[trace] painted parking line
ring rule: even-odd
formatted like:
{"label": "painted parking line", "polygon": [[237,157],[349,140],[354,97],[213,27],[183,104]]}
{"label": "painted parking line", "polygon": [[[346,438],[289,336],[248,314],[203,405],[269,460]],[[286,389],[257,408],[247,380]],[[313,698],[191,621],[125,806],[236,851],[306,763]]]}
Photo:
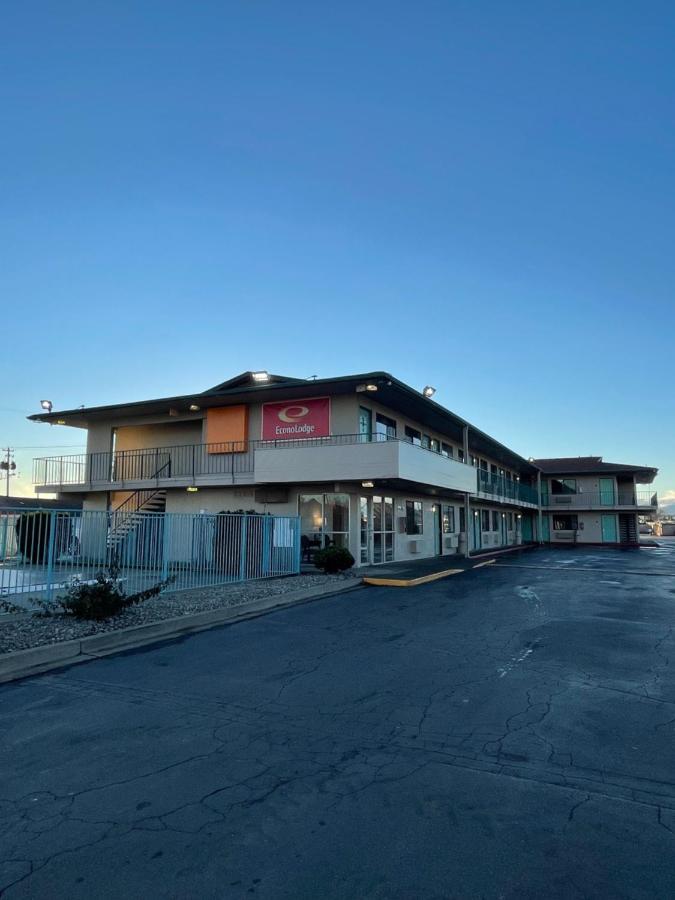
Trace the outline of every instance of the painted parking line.
{"label": "painted parking line", "polygon": [[411,579],[381,578],[375,577],[363,577],[364,584],[378,586],[401,587],[412,587],[424,584],[463,572],[465,569],[450,569]]}
{"label": "painted parking line", "polygon": [[531,565],[512,563],[507,564],[494,562],[495,566],[506,568],[518,568],[538,570],[551,570],[568,572],[583,572],[592,574],[634,575],[656,577],[675,577],[675,571],[659,572],[655,572],[643,570],[620,570],[603,568],[583,567],[575,567],[568,565]]}

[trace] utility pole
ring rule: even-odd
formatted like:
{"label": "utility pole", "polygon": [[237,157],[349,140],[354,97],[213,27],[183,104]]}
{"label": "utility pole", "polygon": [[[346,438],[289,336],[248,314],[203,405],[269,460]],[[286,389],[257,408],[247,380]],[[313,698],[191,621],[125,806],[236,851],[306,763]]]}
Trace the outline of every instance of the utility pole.
{"label": "utility pole", "polygon": [[14,451],[13,448],[7,447],[1,451],[5,454],[5,459],[0,462],[0,471],[5,472],[6,484],[6,497],[9,498],[10,494],[10,477],[16,476],[16,464],[13,458]]}

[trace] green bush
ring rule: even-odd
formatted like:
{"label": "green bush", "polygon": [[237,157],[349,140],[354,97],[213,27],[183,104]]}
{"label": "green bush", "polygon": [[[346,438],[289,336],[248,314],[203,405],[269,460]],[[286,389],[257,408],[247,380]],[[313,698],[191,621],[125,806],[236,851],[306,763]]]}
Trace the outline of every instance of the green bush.
{"label": "green bush", "polygon": [[117,615],[125,609],[157,595],[174,580],[172,576],[143,591],[128,595],[124,591],[118,577],[118,570],[111,566],[107,571],[98,573],[93,583],[75,581],[69,588],[65,596],[59,597],[51,603],[41,602],[42,615],[56,615],[61,614],[70,615],[75,618],[100,621]]}
{"label": "green bush", "polygon": [[318,551],[314,554],[314,563],[317,568],[328,574],[333,574],[350,569],[354,564],[355,560],[351,553],[345,548],[335,547],[331,547]]}

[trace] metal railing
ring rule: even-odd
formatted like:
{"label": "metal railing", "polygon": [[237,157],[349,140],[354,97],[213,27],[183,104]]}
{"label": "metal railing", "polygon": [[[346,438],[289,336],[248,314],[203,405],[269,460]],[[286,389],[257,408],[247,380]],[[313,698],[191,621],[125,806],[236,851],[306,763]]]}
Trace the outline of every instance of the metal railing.
{"label": "metal railing", "polygon": [[294,574],[300,571],[300,517],[247,514],[205,514],[142,513],[121,525],[115,512],[98,511],[44,510],[36,509],[0,510],[0,598],[29,608],[33,597],[48,599],[64,593],[73,581],[92,582],[98,573],[114,566],[126,593],[135,593],[173,576],[169,590],[174,591]]}
{"label": "metal railing", "polygon": [[560,510],[587,507],[603,507],[626,506],[646,508],[658,508],[658,498],[656,493],[649,491],[640,491],[628,489],[613,490],[590,492],[555,494],[549,493],[542,493],[542,506]]}
{"label": "metal railing", "polygon": [[477,492],[488,494],[496,498],[518,502],[523,502],[538,505],[538,493],[536,488],[513,479],[508,479],[503,476],[478,468],[477,473]]}
{"label": "metal railing", "polygon": [[[274,441],[254,441],[182,445],[42,458],[35,459],[33,465],[33,484],[45,486],[56,486],[69,484],[124,483],[143,481],[163,482],[170,479],[191,479],[208,476],[220,476],[236,482],[237,476],[252,475],[254,470],[254,453],[256,449],[273,448],[288,450],[299,448],[344,445],[403,440],[378,433],[359,433]],[[415,444],[421,452],[444,456],[438,451]]]}

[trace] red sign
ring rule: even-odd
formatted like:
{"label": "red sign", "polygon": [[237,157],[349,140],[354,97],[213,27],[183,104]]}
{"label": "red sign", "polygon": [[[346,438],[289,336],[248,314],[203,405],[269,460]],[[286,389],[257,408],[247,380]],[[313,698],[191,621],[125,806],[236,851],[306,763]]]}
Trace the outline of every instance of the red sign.
{"label": "red sign", "polygon": [[262,404],[262,440],[294,440],[330,436],[330,397]]}

